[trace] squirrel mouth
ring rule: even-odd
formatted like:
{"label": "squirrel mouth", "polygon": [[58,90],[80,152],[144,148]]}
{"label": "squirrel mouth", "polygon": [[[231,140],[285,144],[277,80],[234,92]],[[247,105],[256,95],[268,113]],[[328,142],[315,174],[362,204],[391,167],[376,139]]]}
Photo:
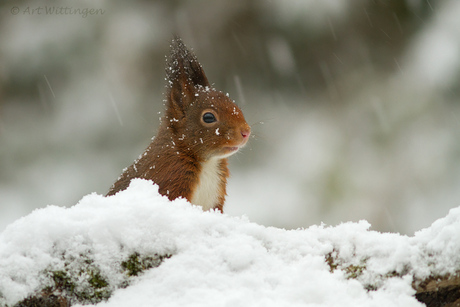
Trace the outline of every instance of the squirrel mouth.
{"label": "squirrel mouth", "polygon": [[222,157],[228,157],[232,155],[238,151],[240,147],[236,146],[227,146],[229,147],[224,147],[222,153]]}
{"label": "squirrel mouth", "polygon": [[[228,157],[234,154],[240,149],[245,146],[246,142],[247,141],[243,141],[242,143],[235,146],[226,146],[222,147],[222,153],[224,157]],[[233,143],[232,145],[234,145]]]}
{"label": "squirrel mouth", "polygon": [[236,151],[240,149],[239,148],[238,146],[233,146],[235,147],[226,147],[226,149],[230,152]]}

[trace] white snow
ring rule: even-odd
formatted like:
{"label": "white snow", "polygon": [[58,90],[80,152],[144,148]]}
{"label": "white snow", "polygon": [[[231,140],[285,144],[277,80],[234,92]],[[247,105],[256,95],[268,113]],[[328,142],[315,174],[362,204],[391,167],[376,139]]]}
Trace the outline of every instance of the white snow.
{"label": "white snow", "polygon": [[[422,279],[432,274],[454,273],[460,262],[460,208],[452,209],[448,216],[435,222],[431,227],[418,232],[412,237],[391,233],[381,233],[369,230],[370,225],[366,221],[345,223],[336,226],[314,225],[306,229],[288,230],[257,225],[244,218],[237,218],[214,212],[203,212],[200,207],[190,205],[185,199],[178,199],[172,202],[158,193],[158,187],[146,180],[134,179],[128,189],[110,197],[94,194],[88,195],[72,208],[52,206],[37,210],[8,226],[0,236],[0,307],[7,303],[10,307],[40,288],[44,269],[63,269],[65,260],[87,253],[109,283],[115,285],[121,281],[124,273],[116,269],[122,261],[134,252],[144,255],[173,255],[159,266],[141,274],[128,288],[115,290],[108,302],[100,302],[98,306],[339,306],[424,306],[415,299],[412,284],[414,278]],[[366,268],[358,278],[350,278],[345,269],[351,265]],[[339,268],[332,271],[325,259],[330,257]],[[381,276],[396,271],[401,277],[385,278]],[[370,285],[378,290],[368,291]]]}

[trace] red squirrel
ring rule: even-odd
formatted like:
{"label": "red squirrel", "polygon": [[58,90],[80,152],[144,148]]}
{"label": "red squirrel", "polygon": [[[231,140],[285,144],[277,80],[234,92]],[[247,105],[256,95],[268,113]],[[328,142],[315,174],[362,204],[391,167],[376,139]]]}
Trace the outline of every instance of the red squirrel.
{"label": "red squirrel", "polygon": [[226,185],[229,174],[227,158],[235,153],[247,143],[251,130],[245,119],[241,110],[227,95],[211,87],[203,70],[195,55],[187,48],[180,38],[172,39],[170,59],[166,69],[166,109],[157,135],[139,158],[132,165],[127,168],[109,190],[107,196],[113,195],[122,190],[126,189],[133,178],[139,178],[150,179],[159,186],[159,193],[166,196],[171,200],[181,197],[196,205],[202,206],[203,210],[217,209],[222,212],[226,194]]}

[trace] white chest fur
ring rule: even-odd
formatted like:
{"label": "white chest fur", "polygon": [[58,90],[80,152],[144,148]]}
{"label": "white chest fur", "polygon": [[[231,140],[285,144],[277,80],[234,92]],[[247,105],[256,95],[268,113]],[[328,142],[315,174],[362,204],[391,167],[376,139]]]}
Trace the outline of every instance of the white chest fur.
{"label": "white chest fur", "polygon": [[202,168],[200,173],[199,178],[198,186],[196,187],[192,197],[191,203],[197,205],[202,206],[203,210],[207,210],[211,209],[215,207],[217,203],[219,195],[219,187],[221,183],[220,173],[220,159],[211,159],[202,163]]}

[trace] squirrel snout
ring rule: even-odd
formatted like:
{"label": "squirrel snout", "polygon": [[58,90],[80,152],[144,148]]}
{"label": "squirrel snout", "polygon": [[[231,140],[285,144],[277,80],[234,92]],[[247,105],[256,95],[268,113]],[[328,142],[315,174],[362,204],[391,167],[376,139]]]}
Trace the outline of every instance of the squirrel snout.
{"label": "squirrel snout", "polygon": [[240,133],[243,139],[242,142],[243,147],[247,142],[251,133],[251,129],[249,125],[246,124],[240,129]]}
{"label": "squirrel snout", "polygon": [[250,128],[242,128],[244,129],[240,129],[242,130],[240,131],[243,138],[244,139],[246,139],[250,136],[251,132]]}

